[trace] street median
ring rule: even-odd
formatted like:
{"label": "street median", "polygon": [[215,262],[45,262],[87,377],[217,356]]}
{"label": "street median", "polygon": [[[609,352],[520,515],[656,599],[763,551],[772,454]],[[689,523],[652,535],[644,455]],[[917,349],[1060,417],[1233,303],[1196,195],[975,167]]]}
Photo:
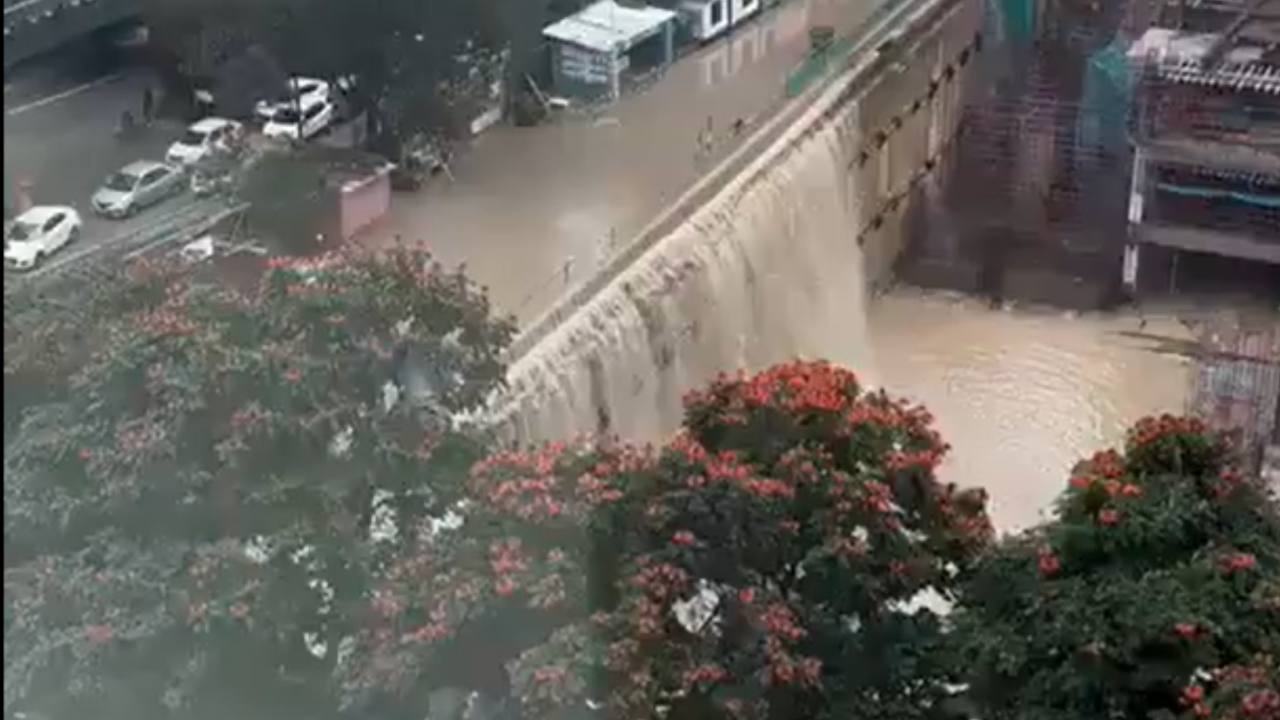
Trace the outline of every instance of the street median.
{"label": "street median", "polygon": [[32,283],[49,284],[65,279],[88,281],[110,274],[115,261],[121,261],[148,252],[178,245],[193,240],[225,220],[244,210],[244,205],[234,205],[221,198],[191,199],[178,206],[157,211],[143,223],[102,241],[80,248],[71,246],[64,253],[55,256],[45,265],[20,277],[20,284]]}

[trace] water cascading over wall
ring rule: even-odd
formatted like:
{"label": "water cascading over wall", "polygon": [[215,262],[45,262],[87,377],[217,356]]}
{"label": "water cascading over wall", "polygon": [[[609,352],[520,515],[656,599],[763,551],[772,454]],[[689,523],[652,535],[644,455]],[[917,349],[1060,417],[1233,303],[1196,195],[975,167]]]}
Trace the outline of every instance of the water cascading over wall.
{"label": "water cascading over wall", "polygon": [[651,247],[511,365],[508,409],[513,437],[522,441],[565,438],[583,432],[612,432],[633,440],[661,440],[679,424],[681,394],[722,371],[754,369],[795,357],[823,358],[859,369],[874,383],[876,358],[867,336],[865,308],[874,286],[886,278],[903,244],[904,202],[927,163],[955,133],[965,72],[943,73],[964,48],[971,47],[981,21],[981,0],[940,0],[885,53],[888,68],[869,78],[865,66],[836,79],[788,131],[690,218]]}

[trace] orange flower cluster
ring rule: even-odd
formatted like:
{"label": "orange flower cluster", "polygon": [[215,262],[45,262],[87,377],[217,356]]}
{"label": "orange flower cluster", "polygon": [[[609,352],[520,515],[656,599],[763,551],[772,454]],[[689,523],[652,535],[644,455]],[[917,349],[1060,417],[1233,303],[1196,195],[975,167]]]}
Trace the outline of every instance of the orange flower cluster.
{"label": "orange flower cluster", "polygon": [[[777,691],[817,697],[823,675],[842,672],[816,657],[831,628],[811,611],[816,578],[857,589],[845,594],[838,615],[864,615],[869,623],[928,585],[941,586],[992,537],[983,493],[940,484],[932,477],[946,450],[927,412],[879,393],[865,393],[853,373],[821,362],[779,365],[757,375],[720,376],[706,390],[686,396],[687,427],[656,453],[620,445],[558,444],[491,455],[468,473],[465,536],[472,528],[484,539],[469,546],[469,569],[446,577],[430,564],[407,571],[395,586],[417,609],[398,612],[410,630],[372,639],[383,659],[432,639],[462,637],[460,622],[484,623],[491,612],[551,609],[572,596],[568,611],[590,604],[580,586],[603,579],[610,584],[608,606],[590,606],[593,618],[578,634],[591,637],[592,647],[572,659],[553,656],[550,642],[522,654],[518,693],[534,718],[565,697],[578,697],[581,678],[604,672],[609,697],[596,698],[624,717],[626,709],[648,709],[675,696],[704,695],[726,716],[749,718],[768,711],[766,698]],[[463,582],[473,584],[480,599],[463,608],[452,588]],[[602,530],[619,538],[614,556],[596,559]],[[556,641],[576,646],[582,638],[567,632]],[[600,665],[589,672],[578,666],[592,658]]]}
{"label": "orange flower cluster", "polygon": [[581,519],[600,506],[620,500],[624,492],[614,484],[619,476],[642,471],[653,463],[652,457],[630,448],[619,448],[601,454],[584,467],[577,467],[584,454],[584,448],[571,449],[561,443],[553,443],[531,451],[499,453],[476,465],[469,475],[468,488],[473,496],[484,500],[484,509],[499,516],[524,521],[545,521],[566,516]]}
{"label": "orange flower cluster", "polygon": [[745,426],[757,411],[770,408],[798,419],[820,417],[834,421],[829,431],[836,435],[851,436],[861,429],[869,428],[878,432],[898,430],[928,441],[927,445],[937,456],[910,457],[918,450],[907,451],[902,460],[912,464],[922,461],[931,467],[948,448],[931,426],[934,418],[926,409],[897,401],[882,393],[865,393],[855,373],[825,362],[794,361],[773,366],[750,377],[742,372],[718,375],[705,390],[688,392],[683,400],[686,412],[691,418],[706,414],[710,420],[730,426]]}
{"label": "orange flower cluster", "polygon": [[1061,565],[1060,561],[1052,548],[1047,546],[1041,546],[1037,551],[1037,568],[1041,574],[1046,577],[1050,577],[1057,574],[1060,569]]}
{"label": "orange flower cluster", "polygon": [[1170,436],[1181,435],[1204,435],[1208,430],[1207,425],[1201,420],[1197,418],[1164,414],[1157,417],[1145,417],[1137,421],[1128,432],[1127,437],[1129,446],[1144,446]]}
{"label": "orange flower cluster", "polygon": [[1272,658],[1260,657],[1251,665],[1233,665],[1220,668],[1208,674],[1202,682],[1192,682],[1183,691],[1181,700],[1188,716],[1194,718],[1211,718],[1215,720],[1280,720],[1280,689],[1277,685],[1280,675]]}
{"label": "orange flower cluster", "polygon": [[1152,473],[1171,472],[1195,475],[1203,473],[1221,464],[1227,456],[1228,445],[1222,436],[1210,430],[1206,423],[1198,418],[1166,415],[1140,419],[1128,432],[1126,440],[1126,466],[1129,470]]}

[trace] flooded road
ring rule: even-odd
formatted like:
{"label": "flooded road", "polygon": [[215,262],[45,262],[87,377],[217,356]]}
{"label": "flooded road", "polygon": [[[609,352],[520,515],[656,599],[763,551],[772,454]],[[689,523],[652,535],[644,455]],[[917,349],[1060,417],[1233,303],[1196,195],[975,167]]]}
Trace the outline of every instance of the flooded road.
{"label": "flooded road", "polygon": [[[568,286],[589,275],[618,244],[628,241],[738,143],[729,130],[736,119],[750,120],[748,132],[783,101],[786,76],[809,52],[809,26],[831,24],[843,35],[857,29],[884,0],[790,0],[785,5],[739,28],[732,36],[707,46],[678,61],[650,88],[590,114],[571,114],[557,123],[531,128],[497,127],[481,136],[453,169],[456,180],[439,179],[421,193],[396,196],[390,220],[377,228],[378,237],[426,241],[448,263],[465,262],[473,275],[489,286],[496,306],[527,321],[544,311]],[[697,158],[697,137],[711,119],[717,149],[711,158]]]}
{"label": "flooded road", "polygon": [[[680,423],[680,394],[724,369],[757,369],[796,357],[823,358],[857,369],[869,382],[931,407],[954,450],[941,474],[955,483],[987,487],[998,527],[1009,530],[1033,524],[1050,505],[1075,461],[1122,439],[1123,428],[1144,414],[1184,409],[1191,362],[1167,350],[1191,335],[1177,318],[1149,315],[1141,338],[1139,318],[992,309],[985,302],[904,290],[873,296],[883,279],[900,224],[868,222],[922,161],[924,150],[955,130],[958,91],[939,91],[924,110],[905,121],[874,162],[855,163],[871,130],[868,117],[888,115],[894,103],[911,102],[912,88],[961,50],[976,28],[976,13],[957,11],[910,53],[909,65],[852,102],[835,86],[797,124],[718,194],[632,262],[612,269],[599,291],[572,304],[559,323],[515,362],[510,372],[509,425],[513,438],[541,441],[599,429],[637,440],[661,441]],[[477,276],[501,291],[498,281],[477,268]]]}

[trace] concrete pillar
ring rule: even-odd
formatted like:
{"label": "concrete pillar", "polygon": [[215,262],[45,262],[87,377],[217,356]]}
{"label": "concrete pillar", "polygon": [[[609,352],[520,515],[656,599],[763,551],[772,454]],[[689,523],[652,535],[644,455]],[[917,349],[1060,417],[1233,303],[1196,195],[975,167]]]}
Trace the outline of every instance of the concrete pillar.
{"label": "concrete pillar", "polygon": [[1132,298],[1136,293],[1136,287],[1140,258],[1140,249],[1137,243],[1130,242],[1126,246],[1124,252],[1122,275],[1123,284],[1125,292]]}
{"label": "concrete pillar", "polygon": [[1125,249],[1122,270],[1123,289],[1131,299],[1136,292],[1136,285],[1138,276],[1140,253],[1135,236],[1135,230],[1145,219],[1145,198],[1147,190],[1147,170],[1145,156],[1141,149],[1135,148],[1131,174],[1131,184],[1128,208],[1128,242]]}
{"label": "concrete pillar", "polygon": [[1132,166],[1131,187],[1128,210],[1128,221],[1131,226],[1136,226],[1143,222],[1145,215],[1145,197],[1147,188],[1146,167],[1146,160],[1143,152],[1139,149],[1135,149],[1134,157]]}
{"label": "concrete pillar", "polygon": [[670,21],[664,24],[663,36],[665,60],[665,64],[669,65],[674,62],[675,54],[675,27],[676,25],[674,21]]}
{"label": "concrete pillar", "polygon": [[619,56],[617,52],[611,52],[608,57],[608,63],[610,79],[610,100],[615,101],[621,98]]}

